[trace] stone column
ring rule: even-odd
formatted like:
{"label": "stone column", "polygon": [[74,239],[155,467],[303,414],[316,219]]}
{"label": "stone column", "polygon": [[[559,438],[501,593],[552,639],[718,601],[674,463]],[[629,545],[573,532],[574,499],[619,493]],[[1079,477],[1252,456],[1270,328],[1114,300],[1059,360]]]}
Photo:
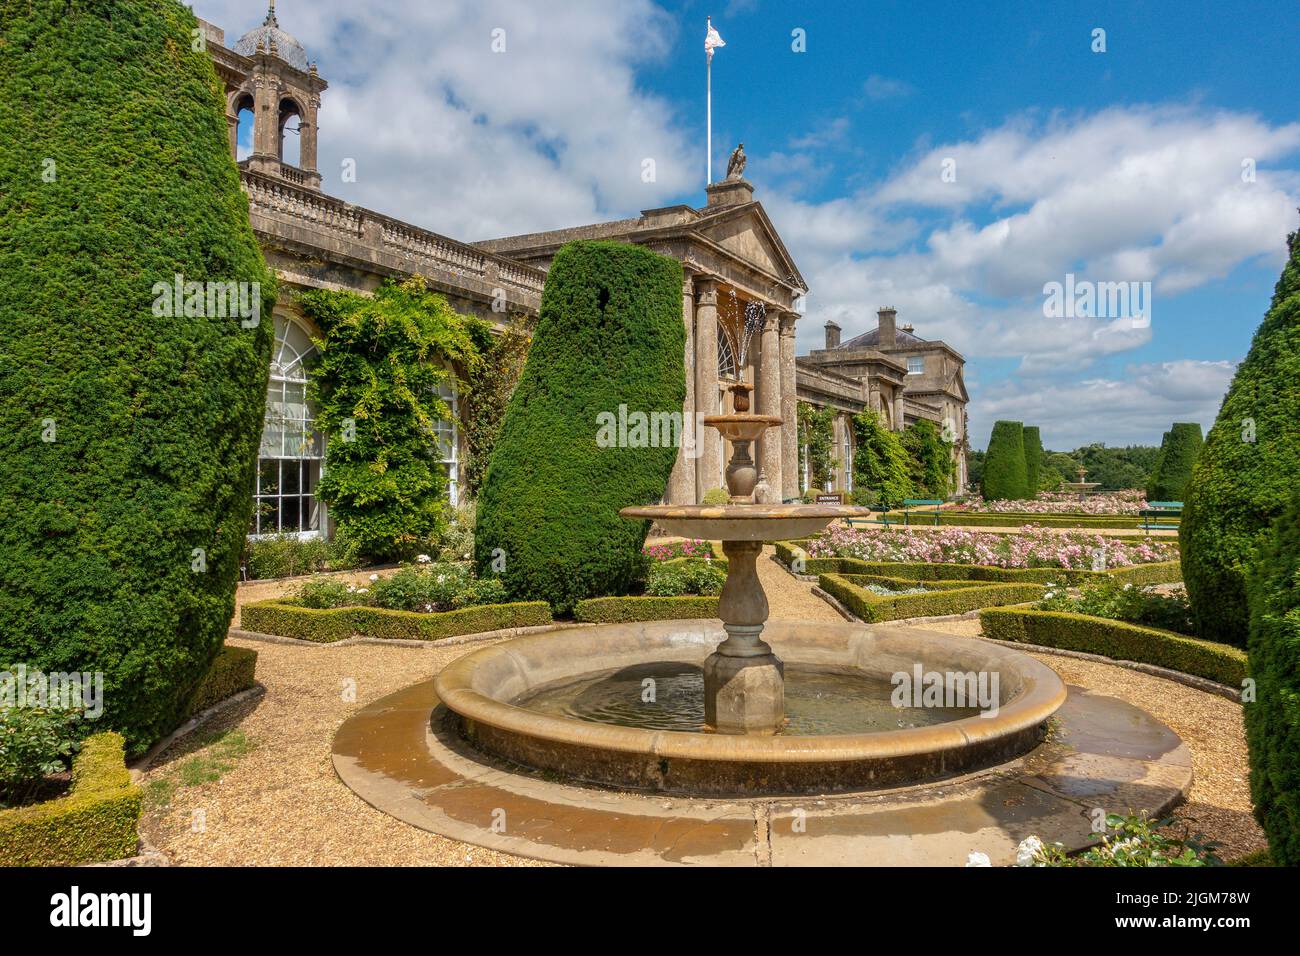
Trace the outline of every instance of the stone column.
{"label": "stone column", "polygon": [[[758,410],[760,414],[782,416],[782,375],[780,349],[780,315],[774,310],[766,312],[762,327],[760,342],[761,379],[758,392]],[[760,469],[770,489],[769,503],[783,496],[782,447],[784,439],[784,420],[781,429],[767,429],[761,440]]]}
{"label": "stone column", "polygon": [[779,358],[781,391],[780,411],[783,421],[780,431],[781,435],[782,479],[781,486],[783,499],[799,497],[800,489],[797,413],[797,384],[795,324],[799,314],[791,312],[780,316]]}
{"label": "stone column", "polygon": [[[718,355],[717,280],[710,277],[696,277],[694,281],[695,295],[696,361],[696,410],[704,415],[719,415],[718,398]],[[720,486],[721,452],[717,432],[706,427],[699,437],[701,445],[696,463],[696,487],[697,501],[709,490]]]}
{"label": "stone column", "polygon": [[896,395],[894,406],[894,430],[901,433],[905,427],[905,421],[904,398],[901,388]]}
{"label": "stone column", "polygon": [[238,115],[233,115],[228,112],[226,116],[228,127],[229,144],[232,158],[238,160],[238,145],[237,141],[238,121]]}
{"label": "stone column", "polygon": [[682,297],[682,314],[685,331],[684,361],[686,390],[682,413],[681,443],[668,486],[667,503],[692,505],[698,502],[695,474],[698,436],[695,435],[695,379],[696,373],[695,350],[695,310],[693,278],[687,271],[683,278]]}
{"label": "stone column", "polygon": [[309,173],[318,173],[318,123],[319,99],[316,94],[312,94],[309,102],[307,115],[299,117],[300,144],[299,157],[299,167]]}

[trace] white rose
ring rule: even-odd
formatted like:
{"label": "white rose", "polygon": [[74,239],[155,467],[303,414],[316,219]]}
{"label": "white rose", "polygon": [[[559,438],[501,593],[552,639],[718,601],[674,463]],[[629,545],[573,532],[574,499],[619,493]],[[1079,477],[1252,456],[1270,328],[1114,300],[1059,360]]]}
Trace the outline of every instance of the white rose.
{"label": "white rose", "polygon": [[991,867],[991,863],[987,854],[980,852],[971,852],[968,856],[966,867]]}
{"label": "white rose", "polygon": [[1018,845],[1016,853],[1016,865],[1022,867],[1034,866],[1036,862],[1036,857],[1043,849],[1043,842],[1037,836],[1029,836]]}
{"label": "white rose", "polygon": [[368,577],[370,581],[373,582],[377,581],[379,576],[376,574],[372,574]]}

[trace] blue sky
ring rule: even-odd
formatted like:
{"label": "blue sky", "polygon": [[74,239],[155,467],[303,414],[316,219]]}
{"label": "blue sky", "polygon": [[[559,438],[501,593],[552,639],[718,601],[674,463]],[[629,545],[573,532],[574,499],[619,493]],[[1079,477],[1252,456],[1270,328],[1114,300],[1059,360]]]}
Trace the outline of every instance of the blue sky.
{"label": "blue sky", "polygon": [[[737,139],[746,142],[749,177],[812,288],[800,327],[800,351],[818,346],[828,317],[852,334],[874,327],[876,307],[889,304],[924,337],[945,339],[966,355],[972,442],[982,448],[996,417],[1039,423],[1050,448],[1092,441],[1156,443],[1172,420],[1211,422],[1235,362],[1245,354],[1283,260],[1285,234],[1300,223],[1300,117],[1296,113],[1294,62],[1300,3],[777,3],[766,0],[538,4],[492,0],[426,3],[280,0],[280,26],[300,38],[330,84],[321,112],[321,164],[327,191],[458,238],[474,239],[621,217],[672,202],[704,203],[704,19],[709,13],[727,43],[714,60],[714,175]],[[1043,315],[1043,285],[1068,273],[1088,282],[1152,282],[1151,327],[1117,327],[1107,319],[1050,319]],[[227,30],[229,42],[261,20],[266,7],[255,0],[204,0],[195,11]],[[343,184],[333,172],[346,157],[357,160],[358,182]],[[640,179],[643,159],[655,159],[655,182]],[[490,49],[494,29],[505,30],[506,50]],[[792,50],[795,29],[805,31],[806,51]],[[1092,50],[1097,28],[1105,30],[1105,53]],[[1253,181],[1242,181],[1244,161],[1254,164]],[[956,178],[940,178],[947,159]]]}

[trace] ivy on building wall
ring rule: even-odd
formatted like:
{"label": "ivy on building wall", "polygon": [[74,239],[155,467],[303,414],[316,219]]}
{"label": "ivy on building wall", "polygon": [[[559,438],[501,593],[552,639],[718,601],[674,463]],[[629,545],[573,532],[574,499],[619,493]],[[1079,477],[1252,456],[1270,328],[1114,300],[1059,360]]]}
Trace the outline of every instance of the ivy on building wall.
{"label": "ivy on building wall", "polygon": [[945,440],[933,422],[926,420],[919,420],[906,427],[902,435],[902,444],[909,457],[909,475],[915,492],[929,498],[944,498],[950,493],[956,468],[951,442]]}
{"label": "ivy on building wall", "polygon": [[379,561],[413,557],[423,542],[440,533],[445,521],[446,476],[439,447],[438,422],[450,422],[453,411],[437,392],[455,365],[471,376],[477,373],[487,332],[485,322],[456,313],[442,296],[428,292],[422,276],[400,283],[386,282],[371,297],[344,291],[313,290],[300,295],[301,308],[323,333],[316,343],[320,356],[312,369],[308,395],[318,404],[317,423],[327,440],[325,469],[317,490],[345,535],[366,555]]}
{"label": "ivy on building wall", "polygon": [[798,402],[797,411],[801,472],[809,475],[810,487],[819,489],[835,478],[835,470],[840,462],[832,454],[834,447],[834,426],[835,410],[829,407],[818,409],[806,402]]}
{"label": "ivy on building wall", "polygon": [[876,412],[868,409],[853,418],[856,448],[853,461],[854,483],[857,500],[896,507],[913,494],[911,475],[911,459],[900,436],[886,427]]}
{"label": "ivy on building wall", "polygon": [[508,405],[524,367],[531,338],[531,324],[525,315],[513,316],[499,334],[490,335],[483,352],[483,361],[468,373],[466,379],[467,391],[464,397],[463,422],[466,452],[461,471],[462,493],[469,498],[476,498],[486,472],[489,458]]}

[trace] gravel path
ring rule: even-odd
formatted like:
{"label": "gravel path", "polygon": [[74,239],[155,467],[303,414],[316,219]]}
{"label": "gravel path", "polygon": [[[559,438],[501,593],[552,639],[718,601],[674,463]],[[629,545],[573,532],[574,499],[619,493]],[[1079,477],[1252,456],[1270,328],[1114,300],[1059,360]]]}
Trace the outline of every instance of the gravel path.
{"label": "gravel path", "polygon": [[[454,659],[485,644],[419,648],[360,645],[345,647],[301,647],[231,640],[259,651],[258,679],[268,690],[264,697],[202,734],[204,738],[229,727],[244,733],[253,749],[228,761],[229,767],[218,781],[176,788],[168,805],[149,808],[141,825],[144,836],[178,865],[365,865],[530,866],[543,864],[463,844],[410,827],[368,806],[337,780],[330,761],[332,735],[346,717],[369,702],[433,674]],[[1047,655],[1035,655],[1069,682],[1123,699],[1147,710],[1178,732],[1192,751],[1196,778],[1188,803],[1178,812],[1195,819],[1197,828],[1222,844],[1227,859],[1264,847],[1263,837],[1250,815],[1245,746],[1238,704],[1151,676],[1112,666]],[[833,622],[842,620],[833,609],[766,555],[757,564],[775,618]],[[146,781],[180,781],[183,767],[202,742],[195,739],[164,755],[146,775]],[[278,581],[241,587],[241,601],[263,599],[290,588]],[[979,635],[977,618],[932,623],[934,629],[970,637]],[[201,810],[205,826],[193,826]]]}
{"label": "gravel path", "polygon": [[[176,789],[170,806],[151,810],[142,823],[143,836],[179,865],[546,865],[466,845],[411,827],[368,806],[337,779],[330,760],[332,736],[346,717],[367,703],[436,673],[454,658],[487,645],[481,643],[441,648],[384,647],[374,645],[303,647],[231,640],[231,644],[258,650],[257,677],[268,691],[249,713],[232,716],[225,726],[237,725],[253,746],[218,782]],[[146,774],[146,781],[177,777],[186,754],[169,753]],[[195,811],[203,811],[204,832],[194,832]],[[355,688],[355,700],[346,699],[346,692]]]}

